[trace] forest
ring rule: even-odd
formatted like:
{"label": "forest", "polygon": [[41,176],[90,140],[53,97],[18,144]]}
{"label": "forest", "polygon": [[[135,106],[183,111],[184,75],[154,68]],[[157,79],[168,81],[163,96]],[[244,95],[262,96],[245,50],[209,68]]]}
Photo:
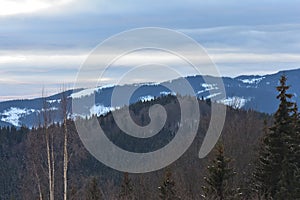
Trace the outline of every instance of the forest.
{"label": "forest", "polygon": [[[158,199],[167,200],[214,199],[218,200],[237,199],[269,200],[274,199],[300,199],[300,117],[297,105],[293,100],[293,95],[289,93],[286,76],[282,76],[277,89],[278,108],[276,112],[271,115],[251,110],[238,109],[233,106],[228,106],[224,128],[217,144],[209,155],[203,159],[198,159],[198,153],[208,128],[211,117],[211,104],[216,103],[198,98],[201,118],[197,135],[190,148],[176,161],[164,169],[148,173],[138,174],[117,171],[106,166],[94,158],[84,147],[79,137],[73,120],[68,118],[67,106],[71,103],[62,95],[62,123],[55,123],[51,121],[51,114],[45,109],[39,126],[30,128],[26,127],[1,127],[0,132],[0,200],[22,199],[27,200],[37,199],[42,200],[68,199],[85,200],[119,199],[123,200]],[[138,124],[143,126],[149,124],[149,106],[156,104],[163,105],[167,112],[167,120],[161,131],[154,137],[142,140],[131,138],[120,130],[114,120],[112,111],[104,115],[79,120],[90,120],[95,117],[110,140],[124,149],[134,152],[148,152],[159,148],[167,144],[174,136],[178,128],[179,112],[177,98],[192,98],[169,95],[158,97],[151,101],[144,102],[140,101],[129,106],[131,117]]]}

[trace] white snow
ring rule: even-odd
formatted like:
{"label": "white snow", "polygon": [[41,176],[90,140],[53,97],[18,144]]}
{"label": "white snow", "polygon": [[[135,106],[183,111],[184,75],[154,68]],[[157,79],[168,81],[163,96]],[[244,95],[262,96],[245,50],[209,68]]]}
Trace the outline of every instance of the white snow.
{"label": "white snow", "polygon": [[157,86],[161,84],[162,83],[154,82],[150,82],[148,83],[144,83],[141,85],[150,86]]}
{"label": "white snow", "polygon": [[111,107],[107,107],[101,104],[96,104],[98,105],[94,105],[89,109],[89,113],[83,114],[73,113],[68,115],[68,117],[72,119],[81,118],[87,118],[85,117],[89,118],[93,115],[94,115],[98,116],[103,115],[111,111],[113,111],[121,108],[119,107],[115,107],[117,108]]}
{"label": "white snow", "polygon": [[154,100],[154,96],[148,95],[146,96],[139,97],[139,101],[140,100],[143,102]]}
{"label": "white snow", "polygon": [[49,104],[56,103],[60,103],[61,101],[61,99],[55,99],[53,100],[48,100],[45,102],[51,103]]}
{"label": "white snow", "polygon": [[109,85],[99,86],[101,87],[92,88],[84,89],[78,92],[73,93],[69,96],[74,99],[79,98],[86,97],[84,96],[89,96],[99,91],[100,90],[107,88],[110,88],[115,86],[112,84],[107,84]]}
{"label": "white snow", "polygon": [[209,99],[219,95],[222,93],[213,93],[215,94],[211,94],[205,97],[205,99]]}
{"label": "white snow", "polygon": [[[215,90],[219,89],[217,86],[217,84],[210,84],[204,83],[200,85],[205,89],[203,90],[197,91],[197,93],[198,95],[205,92],[213,90]],[[212,97],[208,97],[206,98],[210,98]]]}
{"label": "white snow", "polygon": [[237,79],[240,81],[246,84],[257,84],[262,81],[265,77],[259,77],[259,78],[245,79]]}
{"label": "white snow", "polygon": [[74,113],[70,114],[72,113],[69,113],[68,116],[69,119],[76,120],[78,118],[82,118],[83,119],[87,117],[87,115],[83,115]]}
{"label": "white snow", "polygon": [[196,93],[199,94],[206,92],[206,90],[201,90]]}
{"label": "white snow", "polygon": [[33,109],[23,109],[14,107],[10,107],[12,108],[6,110],[2,113],[1,114],[2,116],[1,121],[3,121],[9,123],[10,123],[15,126],[20,126],[19,118],[20,120],[20,118],[30,114],[36,111]]}
{"label": "white snow", "polygon": [[164,96],[171,95],[176,96],[176,93],[175,92],[171,92],[163,91],[159,93],[161,94],[160,95]]}
{"label": "white snow", "polygon": [[[56,107],[49,107],[51,108],[47,108],[46,111],[51,111],[60,110]],[[41,112],[44,112],[46,110],[43,108],[40,110],[35,111],[39,113]]]}
{"label": "white snow", "polygon": [[217,87],[217,84],[210,84],[204,83],[200,85],[204,88],[206,89],[203,91],[208,91],[216,89],[220,89]]}
{"label": "white snow", "polygon": [[89,89],[85,89],[75,93],[73,93],[69,96],[74,99],[79,98],[86,97],[84,96],[89,96],[93,94],[99,90],[98,88],[91,88]]}
{"label": "white snow", "polygon": [[105,85],[98,87],[98,90],[101,90],[107,88],[111,88],[115,86],[114,84],[108,84],[106,85]]}
{"label": "white snow", "polygon": [[243,107],[247,102],[251,100],[250,98],[245,99],[247,98],[234,96],[232,97],[227,97],[226,99],[220,100],[219,99],[218,103],[226,104],[224,105],[230,106],[236,109],[239,109]]}
{"label": "white snow", "polygon": [[59,109],[56,107],[51,107],[46,110],[54,111]]}
{"label": "white snow", "polygon": [[90,108],[90,116],[92,115],[96,115],[98,116],[103,115],[111,111],[113,111],[116,109],[112,107],[106,107],[100,104],[99,105],[95,105]]}

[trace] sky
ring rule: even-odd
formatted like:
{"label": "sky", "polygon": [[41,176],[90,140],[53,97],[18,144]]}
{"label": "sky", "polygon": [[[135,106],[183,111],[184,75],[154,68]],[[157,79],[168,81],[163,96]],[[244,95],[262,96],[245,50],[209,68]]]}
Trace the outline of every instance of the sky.
{"label": "sky", "polygon": [[[115,34],[135,28],[150,27],[158,27],[171,29],[185,34],[193,39],[203,46],[212,60],[216,65],[221,75],[232,77],[244,74],[264,75],[283,70],[300,68],[300,0],[247,0],[243,1],[233,0],[220,1],[216,0],[174,0],[170,1],[152,0],[15,0],[0,0],[0,101],[15,99],[35,98],[41,95],[43,87],[48,95],[50,95],[61,91],[62,87],[73,88],[78,71],[90,53],[97,45]],[[131,65],[139,65],[144,53],[137,53],[118,61],[118,72],[123,74],[123,69]],[[102,85],[109,84],[120,75],[116,75],[98,84]],[[152,54],[159,60],[168,57],[163,53]],[[149,77],[149,79],[138,79],[142,82],[157,81]],[[169,58],[171,65],[176,65],[176,59]],[[183,64],[179,60],[177,65]],[[153,67],[154,72],[158,67]]]}

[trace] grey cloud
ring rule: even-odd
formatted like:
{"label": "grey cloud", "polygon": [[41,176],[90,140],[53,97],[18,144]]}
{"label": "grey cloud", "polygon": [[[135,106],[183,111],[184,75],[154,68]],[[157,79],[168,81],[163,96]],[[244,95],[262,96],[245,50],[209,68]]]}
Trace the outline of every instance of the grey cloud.
{"label": "grey cloud", "polygon": [[259,26],[237,26],[221,27],[201,29],[186,29],[180,30],[187,34],[208,48],[230,48],[236,51],[241,52],[264,53],[300,53],[300,24],[275,24],[277,25]]}
{"label": "grey cloud", "polygon": [[[5,51],[14,55],[18,53],[37,55],[71,55],[86,54],[103,40],[122,31],[137,27],[152,26],[164,27],[178,30],[190,36],[204,46],[210,54],[224,56],[228,53],[233,53],[237,56],[249,53],[267,55],[285,54],[289,55],[300,54],[300,17],[299,13],[300,1],[296,0],[278,1],[280,0],[244,1],[231,0],[225,1],[213,0],[209,1],[199,0],[176,0],[172,1],[150,0],[137,1],[129,0],[76,0],[63,6],[30,14],[23,14],[4,17],[0,15],[0,62]],[[34,75],[42,78],[46,88],[50,88],[53,93],[60,83],[51,82],[67,79],[70,83],[75,76],[80,63],[78,60],[72,62],[64,63],[59,60],[50,63],[48,59],[38,61],[33,60],[26,63],[13,62],[8,64],[0,64],[0,69],[6,71],[6,75],[16,82],[9,84],[2,84],[1,96],[10,96],[38,94],[41,89],[40,83],[29,84],[25,87],[22,83],[18,85],[16,81],[25,82],[35,81]],[[231,61],[227,59],[225,63],[221,58],[217,63],[223,75],[232,76],[245,73],[257,73],[262,74],[276,71],[283,69],[300,67],[300,63],[293,60],[286,60],[281,62],[269,60],[263,62],[259,59],[246,60],[240,62],[236,60]]]}

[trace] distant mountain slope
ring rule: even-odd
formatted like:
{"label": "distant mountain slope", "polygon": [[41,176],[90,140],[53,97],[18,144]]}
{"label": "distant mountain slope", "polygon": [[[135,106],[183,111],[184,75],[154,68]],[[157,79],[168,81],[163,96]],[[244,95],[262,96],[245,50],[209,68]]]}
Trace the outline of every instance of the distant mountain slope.
{"label": "distant mountain slope", "polygon": [[[294,99],[300,104],[300,99],[296,96],[300,94],[300,69],[283,71],[274,74],[262,76],[245,75],[234,78],[223,77],[224,86],[226,91],[226,99],[219,99],[216,97],[221,96],[217,79],[216,77],[205,76],[205,79],[209,79],[212,84],[207,84],[202,76],[193,76],[185,78],[193,88],[197,97],[205,99],[210,98],[217,99],[218,102],[238,108],[253,109],[262,112],[271,113],[275,112],[278,105],[276,98],[277,93],[275,88],[278,84],[280,76],[284,73],[288,78],[288,83],[291,87],[290,92],[294,94]],[[116,108],[111,106],[111,98],[113,90],[117,87],[120,92],[126,94],[130,90],[135,90],[129,101],[130,104],[139,101],[148,101],[160,96],[174,93],[164,86],[180,85],[185,80],[181,78],[162,83],[165,85],[153,83],[147,84],[135,84],[119,86],[105,86],[94,88],[70,90],[65,92],[65,96],[67,96],[69,101],[69,116],[72,117],[83,116],[81,117],[89,116],[93,114],[100,115]],[[12,125],[17,126],[25,125],[28,126],[37,126],[41,121],[41,112],[43,109],[43,99],[41,98],[26,100],[17,100],[0,102],[0,126]],[[61,114],[60,110],[62,93],[60,93],[46,98],[47,108],[51,114],[52,120],[58,122],[61,118]],[[95,98],[95,104],[83,106],[79,113],[73,113],[71,107],[71,101],[80,101],[84,102],[89,98]],[[117,106],[122,106],[125,104],[121,104]]]}

